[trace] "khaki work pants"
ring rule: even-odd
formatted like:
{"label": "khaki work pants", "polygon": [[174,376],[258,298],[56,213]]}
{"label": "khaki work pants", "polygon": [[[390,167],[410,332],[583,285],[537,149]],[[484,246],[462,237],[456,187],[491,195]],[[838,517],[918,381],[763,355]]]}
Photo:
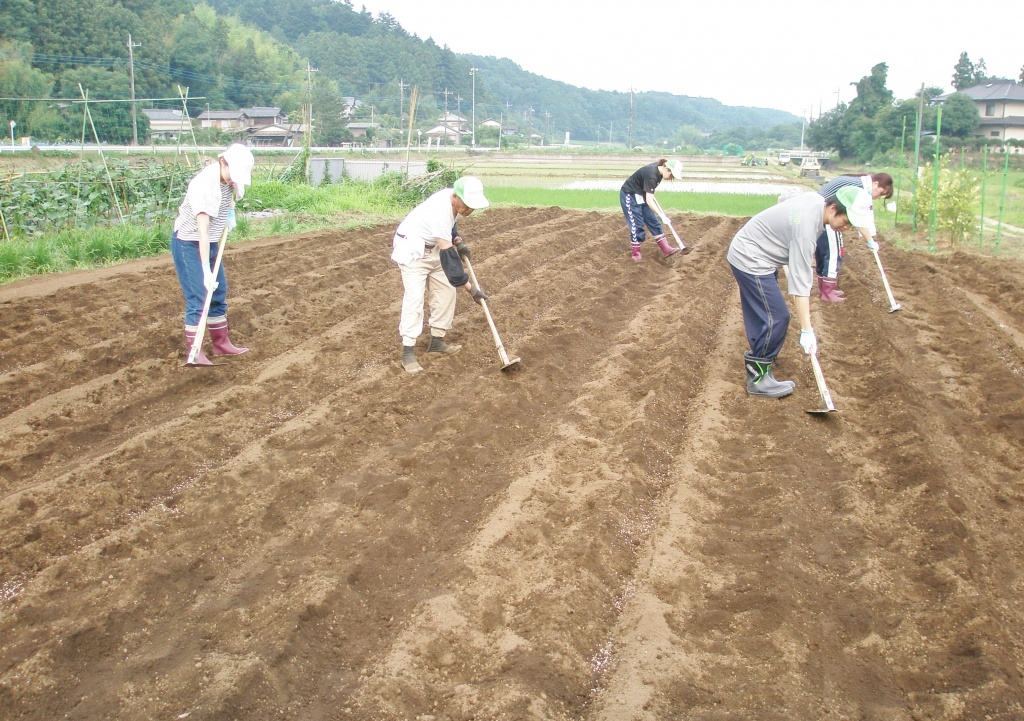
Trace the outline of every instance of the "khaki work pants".
{"label": "khaki work pants", "polygon": [[404,289],[404,293],[399,331],[404,346],[414,346],[423,329],[424,307],[425,300],[429,302],[430,314],[428,321],[432,336],[443,337],[452,326],[456,305],[457,290],[449,283],[440,263],[439,249],[436,245],[422,258],[407,265],[400,265]]}

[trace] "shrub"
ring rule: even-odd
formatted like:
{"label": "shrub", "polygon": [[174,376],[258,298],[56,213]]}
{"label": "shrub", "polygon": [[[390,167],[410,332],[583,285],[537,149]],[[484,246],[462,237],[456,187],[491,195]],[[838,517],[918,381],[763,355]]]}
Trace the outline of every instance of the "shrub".
{"label": "shrub", "polygon": [[940,158],[937,206],[934,202],[934,164],[925,165],[922,174],[922,180],[918,183],[916,197],[916,209],[913,204],[912,196],[904,196],[900,201],[903,211],[909,213],[916,211],[918,223],[925,223],[930,227],[933,208],[935,204],[935,223],[937,233],[944,233],[949,240],[951,248],[965,239],[977,225],[975,208],[980,199],[980,188],[978,180],[972,171],[965,169],[950,170],[944,160]]}

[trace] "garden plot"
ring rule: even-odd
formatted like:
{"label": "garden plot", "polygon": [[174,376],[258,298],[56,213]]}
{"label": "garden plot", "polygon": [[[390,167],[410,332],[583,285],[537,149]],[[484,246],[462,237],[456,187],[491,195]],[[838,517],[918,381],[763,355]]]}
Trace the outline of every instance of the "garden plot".
{"label": "garden plot", "polygon": [[617,213],[492,208],[459,223],[506,347],[523,361],[516,373],[503,373],[482,310],[461,294],[452,338],[464,348],[451,358],[421,355],[426,372],[410,378],[398,365],[401,280],[388,258],[393,226],[257,240],[227,249],[233,339],[252,350],[210,369],[183,368],[180,291],[168,256],[92,271],[0,285],[0,719],[389,720],[963,719],[1022,718],[1024,515],[1024,264],[969,256],[880,251],[902,312],[891,313],[876,265],[862,249],[850,248],[841,279],[845,304],[811,303],[822,363],[839,412],[822,421],[803,412],[821,406],[811,370],[792,333],[775,372],[798,383],[795,395],[779,400],[749,398],[744,391],[744,341],[738,294],[724,254],[743,218],[673,216],[675,227],[694,251],[672,264],[628,261],[625,226]]}

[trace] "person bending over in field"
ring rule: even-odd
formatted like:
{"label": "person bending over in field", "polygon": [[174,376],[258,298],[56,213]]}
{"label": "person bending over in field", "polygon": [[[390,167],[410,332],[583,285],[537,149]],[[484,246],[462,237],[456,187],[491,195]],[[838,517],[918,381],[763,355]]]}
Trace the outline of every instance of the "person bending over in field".
{"label": "person bending over in field", "polygon": [[683,166],[681,161],[661,159],[656,162],[648,164],[638,169],[625,181],[620,190],[620,204],[630,235],[631,260],[642,261],[641,246],[646,236],[645,226],[650,229],[665,258],[681,252],[685,255],[691,249],[685,246],[681,249],[671,246],[661,225],[668,225],[670,221],[655,198],[655,190],[662,180],[681,177]]}
{"label": "person bending over in field", "polygon": [[[248,352],[247,348],[234,346],[228,337],[227,302],[227,285],[223,261],[214,274],[215,260],[221,243],[235,224],[235,200],[243,197],[246,188],[251,182],[254,159],[252,152],[242,144],[234,143],[218,155],[217,162],[206,165],[189,183],[174,224],[171,239],[172,257],[185,300],[185,324],[186,354],[188,358],[195,340],[208,293],[212,293],[206,324],[212,343],[214,355],[237,355]],[[213,366],[203,351],[200,337],[200,347],[193,366]]]}
{"label": "person bending over in field", "polygon": [[489,207],[481,181],[475,177],[465,176],[456,181],[453,188],[439,190],[414,208],[399,225],[394,236],[391,259],[398,264],[401,271],[404,291],[399,331],[402,341],[402,366],[410,375],[423,371],[415,356],[415,344],[423,329],[425,295],[429,299],[430,311],[428,322],[430,329],[429,353],[454,353],[461,349],[460,345],[449,345],[444,340],[445,333],[452,327],[456,304],[456,287],[465,286],[477,304],[486,299],[482,291],[471,286],[460,257],[470,258],[470,250],[458,234],[456,218],[469,216],[474,210]]}
{"label": "person bending over in field", "polygon": [[[816,243],[815,262],[821,301],[844,302],[843,291],[836,289],[839,273],[845,254],[843,234],[826,226]],[[877,174],[841,175],[828,182],[817,191],[824,198],[833,197],[840,188],[846,187],[862,188],[870,193],[872,200],[889,199],[893,194],[893,179],[888,173],[875,173]],[[872,210],[870,227],[861,230],[861,235],[865,238],[869,250],[875,251],[879,248],[875,239],[876,231]]]}
{"label": "person bending over in field", "polygon": [[791,394],[796,386],[792,381],[779,381],[772,375],[772,365],[781,351],[788,331],[791,315],[779,285],[778,272],[781,266],[788,266],[787,281],[789,294],[793,299],[801,329],[799,344],[808,355],[816,353],[817,341],[811,324],[809,298],[814,279],[814,255],[817,239],[826,226],[840,232],[850,227],[867,228],[871,221],[871,199],[866,190],[845,186],[833,197],[825,198],[814,192],[803,193],[770,207],[754,216],[737,232],[729,247],[727,259],[739,287],[743,319],[750,351],[744,354],[748,394],[753,396],[782,397]]}

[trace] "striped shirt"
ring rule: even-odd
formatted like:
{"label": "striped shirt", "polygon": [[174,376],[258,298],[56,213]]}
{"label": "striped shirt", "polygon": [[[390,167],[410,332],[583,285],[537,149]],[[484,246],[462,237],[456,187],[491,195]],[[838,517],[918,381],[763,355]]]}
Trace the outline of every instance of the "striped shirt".
{"label": "striped shirt", "polygon": [[190,182],[184,198],[179,208],[174,228],[178,238],[185,241],[196,241],[200,240],[197,219],[198,214],[206,213],[210,218],[210,226],[209,237],[211,242],[219,242],[227,222],[228,213],[233,205],[233,187],[231,183],[220,183],[220,163],[212,163],[197,174]]}

